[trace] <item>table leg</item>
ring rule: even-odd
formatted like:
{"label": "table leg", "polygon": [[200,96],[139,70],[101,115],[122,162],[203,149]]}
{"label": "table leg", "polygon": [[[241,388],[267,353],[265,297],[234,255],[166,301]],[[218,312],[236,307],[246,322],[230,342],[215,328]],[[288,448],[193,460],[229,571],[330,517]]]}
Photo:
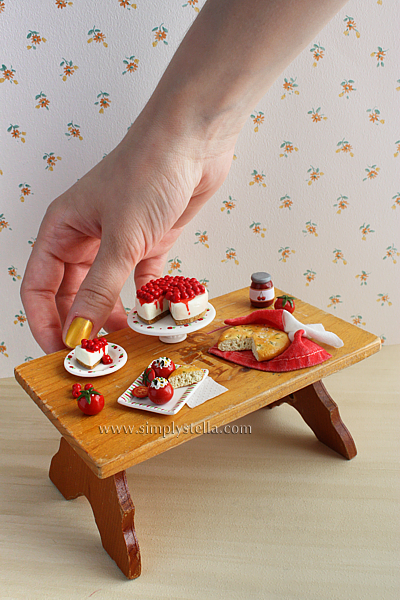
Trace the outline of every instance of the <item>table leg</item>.
{"label": "table leg", "polygon": [[341,419],[339,412],[338,407],[329,394],[321,381],[315,383],[295,392],[279,401],[270,405],[271,408],[284,402],[289,404],[296,409],[315,434],[320,441],[349,460],[356,456],[357,452],[353,438]]}
{"label": "table leg", "polygon": [[134,527],[134,508],[127,484],[125,470],[104,479],[98,478],[67,442],[62,436],[59,449],[52,459],[49,474],[50,479],[67,500],[84,495],[91,505],[104,548],[129,580],[139,577],[141,570],[140,552]]}

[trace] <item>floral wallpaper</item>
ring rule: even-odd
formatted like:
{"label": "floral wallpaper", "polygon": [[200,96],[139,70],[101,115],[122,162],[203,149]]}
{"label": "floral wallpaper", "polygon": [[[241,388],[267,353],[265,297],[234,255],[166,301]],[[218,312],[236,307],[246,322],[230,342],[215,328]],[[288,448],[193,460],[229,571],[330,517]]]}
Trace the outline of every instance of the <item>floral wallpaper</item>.
{"label": "floral wallpaper", "polygon": [[[252,271],[269,271],[276,286],[381,337],[384,343],[400,343],[399,302],[400,133],[399,5],[392,0],[352,0],[285,71],[251,113],[238,141],[232,168],[223,186],[189,225],[170,254],[165,272],[198,277],[207,284],[211,297],[249,285]],[[2,307],[0,315],[0,376],[12,376],[14,366],[43,354],[30,333],[19,294],[20,282],[42,218],[48,204],[105,156],[118,143],[145,104],[183,36],[201,8],[205,0],[85,0],[44,0],[28,11],[23,0],[0,0],[0,25],[3,43],[0,52],[0,275]],[[135,289],[130,277],[121,294],[127,310],[134,305]]]}

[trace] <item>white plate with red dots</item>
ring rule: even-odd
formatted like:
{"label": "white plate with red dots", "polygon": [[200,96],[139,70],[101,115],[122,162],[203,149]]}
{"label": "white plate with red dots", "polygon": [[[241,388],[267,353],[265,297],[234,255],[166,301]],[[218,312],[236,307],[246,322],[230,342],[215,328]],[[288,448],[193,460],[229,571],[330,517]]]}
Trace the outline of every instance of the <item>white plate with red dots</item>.
{"label": "white plate with red dots", "polygon": [[136,332],[153,336],[159,336],[160,341],[167,343],[177,343],[185,340],[188,333],[196,331],[205,327],[213,321],[216,315],[215,308],[208,302],[206,312],[204,316],[190,323],[183,325],[177,325],[170,314],[155,322],[149,325],[141,321],[137,314],[137,310],[132,310],[128,315],[127,323]]}
{"label": "white plate with red dots", "polygon": [[118,370],[126,364],[127,360],[127,353],[120,345],[108,342],[108,353],[112,360],[112,364],[104,364],[101,362],[93,368],[87,368],[78,363],[75,357],[75,349],[71,350],[66,357],[64,361],[64,366],[66,370],[76,376],[89,378],[92,377],[97,377],[109,374]]}

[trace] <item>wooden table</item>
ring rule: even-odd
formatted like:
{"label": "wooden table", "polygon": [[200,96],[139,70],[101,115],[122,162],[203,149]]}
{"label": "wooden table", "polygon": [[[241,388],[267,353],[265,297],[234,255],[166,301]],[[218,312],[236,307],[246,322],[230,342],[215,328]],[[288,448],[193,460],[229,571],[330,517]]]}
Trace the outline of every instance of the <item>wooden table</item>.
{"label": "wooden table", "polygon": [[[141,335],[127,328],[106,336],[108,340],[122,346],[128,353],[128,362],[121,370],[98,379],[90,380],[105,395],[106,405],[103,411],[94,417],[83,417],[71,396],[72,384],[78,380],[65,370],[63,364],[67,349],[21,365],[14,370],[16,379],[62,435],[59,449],[51,463],[49,477],[67,500],[85,495],[91,505],[104,547],[127,577],[133,579],[140,575],[141,568],[140,553],[134,526],[134,507],[127,485],[125,469],[217,427],[221,427],[262,407],[273,407],[285,402],[296,409],[320,441],[348,459],[357,455],[354,441],[340,417],[337,407],[320,380],[373,354],[381,348],[380,338],[297,299],[295,317],[304,324],[323,323],[326,330],[336,333],[345,343],[341,349],[325,348],[333,357],[321,365],[287,373],[268,373],[242,367],[208,354],[208,349],[217,341],[225,319],[245,315],[252,311],[248,299],[248,287],[211,300],[217,312],[216,318],[207,328],[188,335],[186,341],[171,345],[163,344],[155,337]],[[165,354],[178,363],[194,362],[199,366],[208,369],[212,378],[226,387],[229,391],[193,409],[184,406],[174,417],[132,409],[119,405],[116,400],[151,361]],[[121,433],[103,433],[107,426]]]}

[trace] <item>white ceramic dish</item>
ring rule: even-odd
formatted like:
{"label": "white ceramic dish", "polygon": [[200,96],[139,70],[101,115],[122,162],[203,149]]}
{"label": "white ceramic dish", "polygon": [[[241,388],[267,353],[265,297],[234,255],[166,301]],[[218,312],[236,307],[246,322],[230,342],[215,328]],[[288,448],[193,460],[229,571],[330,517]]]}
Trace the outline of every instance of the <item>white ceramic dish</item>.
{"label": "white ceramic dish", "polygon": [[[142,381],[143,371],[140,375],[118,399],[118,403],[128,407],[168,415],[174,415],[185,405],[187,401],[203,382],[206,378],[209,372],[207,369],[202,369],[204,373],[203,379],[197,383],[174,390],[174,394],[171,400],[167,403],[163,405],[157,405],[150,401],[148,397],[142,398],[137,398],[131,394],[133,388],[143,385]],[[180,365],[176,365],[177,369]]]}
{"label": "white ceramic dish", "polygon": [[150,325],[142,322],[138,316],[136,310],[132,310],[128,315],[127,321],[129,326],[136,332],[153,336],[159,336],[160,340],[165,343],[176,343],[186,339],[187,334],[198,330],[206,326],[213,321],[216,315],[216,311],[212,305],[208,302],[207,307],[207,311],[204,317],[185,325],[177,325],[170,314]]}
{"label": "white ceramic dish", "polygon": [[71,350],[64,361],[64,366],[66,370],[76,376],[88,378],[106,375],[116,371],[123,367],[127,361],[127,353],[120,345],[108,342],[108,353],[113,361],[111,365],[106,365],[101,362],[95,367],[92,369],[86,368],[79,364],[75,358],[75,349]]}

